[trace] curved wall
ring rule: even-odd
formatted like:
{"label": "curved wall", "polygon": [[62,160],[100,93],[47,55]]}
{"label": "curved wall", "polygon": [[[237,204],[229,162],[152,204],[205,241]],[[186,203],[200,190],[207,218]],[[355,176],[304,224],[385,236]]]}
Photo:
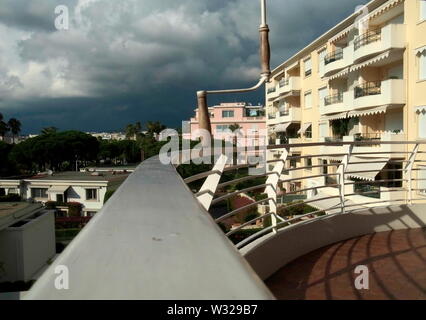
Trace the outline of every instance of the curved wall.
{"label": "curved wall", "polygon": [[264,280],[268,278],[282,267],[295,259],[319,248],[355,237],[373,233],[385,231],[426,227],[426,205],[419,204],[411,206],[402,205],[379,208],[372,208],[352,213],[328,215],[279,230],[277,234],[269,234],[258,239],[240,250],[257,274]]}

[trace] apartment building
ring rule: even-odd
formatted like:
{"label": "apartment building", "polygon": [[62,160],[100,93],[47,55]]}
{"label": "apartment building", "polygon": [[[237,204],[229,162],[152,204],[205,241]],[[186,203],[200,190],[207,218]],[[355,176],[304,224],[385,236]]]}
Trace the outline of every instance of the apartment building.
{"label": "apartment building", "polygon": [[[348,17],[273,70],[271,80],[266,87],[266,97],[267,123],[270,145],[305,142],[381,140],[386,141],[414,141],[426,138],[426,0],[375,0],[368,3],[364,9]],[[343,158],[332,155],[342,151],[343,146],[315,146],[301,149],[291,148],[291,155],[302,155],[307,157],[287,162],[287,167],[307,167],[302,170],[290,171],[284,178],[294,178],[312,176],[336,170],[332,167],[314,167],[333,162],[341,162]],[[403,167],[395,161],[406,159],[406,154],[396,152],[412,151],[401,145],[373,145],[354,148],[356,152],[364,152],[362,159],[384,160],[381,164],[374,163],[367,165],[372,172],[351,176],[350,179],[372,180],[402,173],[388,173],[385,168]],[[305,179],[301,182],[293,181],[280,186],[284,189],[293,191],[333,182],[320,178]],[[279,158],[282,150],[276,149],[268,152],[268,159]],[[418,189],[426,189],[426,182],[418,181]],[[323,154],[322,158],[310,158],[308,154]],[[382,152],[378,154],[367,154],[370,152]],[[426,175],[419,171],[418,177]]]}
{"label": "apartment building", "polygon": [[[265,144],[264,137],[264,132],[266,129],[266,120],[264,106],[253,106],[244,102],[236,102],[234,103],[223,103],[209,108],[213,139],[222,140],[230,140],[231,126],[236,125],[240,129],[236,130],[237,146],[243,148],[247,148],[247,156],[255,155],[255,148]],[[190,139],[194,140],[200,138],[195,134],[199,128],[198,115],[198,109],[195,109],[195,117],[190,119],[187,130],[183,134],[183,139]],[[243,163],[246,159],[241,160]]]}

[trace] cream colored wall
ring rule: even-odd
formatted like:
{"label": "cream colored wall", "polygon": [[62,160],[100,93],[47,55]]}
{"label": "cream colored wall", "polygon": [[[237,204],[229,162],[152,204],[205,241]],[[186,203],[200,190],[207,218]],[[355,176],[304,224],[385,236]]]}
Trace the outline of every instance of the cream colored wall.
{"label": "cream colored wall", "polygon": [[[402,60],[393,63],[380,68],[364,68],[358,73],[350,73],[347,83],[335,79],[329,83],[321,79],[319,73],[319,59],[318,51],[326,45],[328,53],[335,49],[335,45],[330,43],[325,38],[323,43],[319,43],[315,48],[298,54],[300,68],[295,68],[288,72],[289,75],[301,77],[301,86],[300,103],[302,114],[301,123],[312,123],[312,139],[303,138],[302,142],[317,142],[319,138],[319,127],[320,119],[318,89],[325,86],[329,87],[329,94],[336,93],[338,89],[346,87],[350,91],[357,82],[383,80],[389,78],[389,70],[396,66],[403,64],[403,73],[406,84],[406,91],[407,103],[402,110],[388,111],[389,112],[399,112],[403,120],[403,130],[408,140],[416,140],[418,131],[417,116],[415,112],[416,106],[426,105],[426,81],[418,82],[418,60],[414,53],[415,49],[426,45],[426,21],[419,22],[419,0],[404,0],[404,19],[406,27],[406,49]],[[361,132],[385,131],[386,119],[384,114],[360,118]],[[310,55],[312,62],[312,74],[306,78],[304,74],[304,60]],[[312,91],[312,108],[305,110],[304,101],[304,93]],[[303,148],[303,155],[319,153],[319,148],[318,147]],[[402,23],[401,17],[396,17],[372,27],[382,26],[393,20],[393,23]],[[320,173],[320,168],[311,171],[306,171],[305,176],[314,172]],[[296,60],[291,60],[288,65],[294,64]],[[318,164],[318,159],[314,159],[313,164]],[[354,35],[350,33],[348,40]],[[330,38],[337,34],[330,34]],[[426,159],[426,154],[422,156]]]}

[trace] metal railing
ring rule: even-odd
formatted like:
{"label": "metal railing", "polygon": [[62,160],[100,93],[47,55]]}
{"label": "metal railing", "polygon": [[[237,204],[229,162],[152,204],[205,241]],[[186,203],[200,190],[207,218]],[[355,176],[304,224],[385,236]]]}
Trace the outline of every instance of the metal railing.
{"label": "metal railing", "polygon": [[268,94],[276,92],[276,87],[270,87],[272,88],[268,88],[267,92]]}
{"label": "metal railing", "polygon": [[276,119],[276,113],[269,113],[268,115],[268,119]]}
{"label": "metal railing", "polygon": [[327,65],[333,62],[340,60],[342,60],[344,56],[343,51],[344,50],[339,48],[334,51],[329,53],[324,57],[324,61],[325,65]]}
{"label": "metal railing", "polygon": [[[274,233],[307,220],[318,219],[327,214],[346,213],[394,204],[412,204],[413,202],[426,201],[426,197],[420,196],[421,188],[416,188],[416,184],[425,179],[414,178],[415,173],[426,169],[417,165],[422,163],[426,165],[426,156],[422,156],[423,161],[416,158],[420,155],[426,154],[425,150],[420,150],[426,143],[414,141],[388,141],[363,140],[359,141],[318,142],[269,146],[268,149],[282,151],[278,160],[275,152],[272,160],[267,161],[265,179],[257,185],[244,185],[241,181],[250,181],[260,176],[248,176],[227,181],[226,185],[241,185],[236,191],[225,192],[219,180],[210,190],[212,197],[211,204],[217,205],[226,201],[230,210],[215,220],[221,224],[227,236],[233,241],[237,248],[241,248],[269,233]],[[361,152],[356,148],[378,144],[398,146],[403,145],[406,151],[379,151]],[[289,185],[284,196],[307,194],[307,198],[290,202],[277,201],[280,196],[279,185]],[[341,158],[337,161],[319,162],[310,166],[292,167],[289,162],[306,159],[327,159],[327,157],[334,159]],[[312,152],[312,147],[341,146],[341,152],[334,154],[320,154]],[[229,201],[241,195],[252,199],[250,203],[240,207],[229,206]],[[290,154],[293,148],[310,148],[307,155]],[[235,170],[241,170],[243,166],[229,166],[221,173]],[[303,172],[295,178],[290,172]],[[400,174],[401,178],[390,178],[392,174]],[[241,221],[241,214],[249,212]],[[395,167],[386,167],[392,164],[399,164]],[[296,182],[300,186],[294,190]],[[257,197],[260,193],[264,197]],[[389,185],[398,187],[389,188]]]}
{"label": "metal railing", "polygon": [[355,87],[354,91],[354,95],[355,99],[361,97],[373,95],[377,95],[381,94],[381,81],[369,81],[371,82],[366,82],[362,84]]}
{"label": "metal railing", "polygon": [[281,79],[279,82],[279,86],[280,88],[285,86],[289,85],[289,79],[287,78],[283,78],[285,79]]}
{"label": "metal railing", "polygon": [[327,106],[343,102],[343,93],[341,92],[339,93],[327,96],[324,99],[324,105]]}
{"label": "metal railing", "polygon": [[355,51],[364,46],[377,41],[381,40],[381,30],[371,30],[355,38],[354,45],[354,49]]}

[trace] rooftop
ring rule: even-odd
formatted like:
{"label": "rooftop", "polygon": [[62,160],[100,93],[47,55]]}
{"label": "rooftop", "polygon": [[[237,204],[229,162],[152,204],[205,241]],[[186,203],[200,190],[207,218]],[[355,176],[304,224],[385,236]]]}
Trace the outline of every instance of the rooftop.
{"label": "rooftop", "polygon": [[25,202],[5,202],[0,204],[0,230],[5,228],[16,222],[33,213],[37,210],[41,208],[41,204],[37,204]]}
{"label": "rooftop", "polygon": [[44,180],[55,181],[59,180],[76,181],[115,181],[120,180],[127,177],[131,173],[122,173],[116,172],[118,173],[106,172],[98,172],[96,175],[92,172],[69,171],[65,172],[56,172],[52,175],[42,174],[36,175],[28,178],[25,180]]}

